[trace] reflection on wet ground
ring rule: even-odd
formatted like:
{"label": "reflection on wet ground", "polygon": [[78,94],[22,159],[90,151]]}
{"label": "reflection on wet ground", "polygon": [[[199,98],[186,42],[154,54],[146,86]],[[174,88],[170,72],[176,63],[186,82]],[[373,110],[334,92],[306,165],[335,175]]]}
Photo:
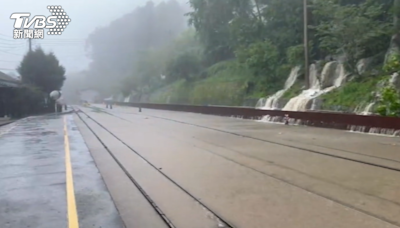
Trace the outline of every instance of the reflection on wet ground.
{"label": "reflection on wet ground", "polygon": [[66,223],[65,178],[63,127],[63,123],[60,118],[48,118],[38,117],[36,118],[26,118],[15,123],[11,129],[0,137],[0,180],[0,227],[42,227],[46,228],[61,227],[66,227]]}
{"label": "reflection on wet ground", "polygon": [[64,117],[68,126],[70,150],[74,177],[76,201],[79,220],[81,227],[122,227],[118,214],[86,146],[79,132],[76,127],[71,115],[60,116],[50,115],[26,118],[0,128],[0,227],[37,227],[44,228],[67,227],[67,212],[68,204],[66,200],[66,181],[64,131]]}

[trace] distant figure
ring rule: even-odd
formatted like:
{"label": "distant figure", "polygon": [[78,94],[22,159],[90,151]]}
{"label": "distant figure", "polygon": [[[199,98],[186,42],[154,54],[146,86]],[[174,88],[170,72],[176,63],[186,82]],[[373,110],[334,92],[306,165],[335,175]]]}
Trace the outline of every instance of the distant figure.
{"label": "distant figure", "polygon": [[289,115],[287,114],[285,114],[284,120],[284,124],[287,125],[289,125]]}
{"label": "distant figure", "polygon": [[104,99],[105,105],[106,103],[106,108],[108,108],[112,109],[113,102],[113,98],[111,97],[109,98]]}
{"label": "distant figure", "polygon": [[139,110],[140,113],[141,111],[141,99],[142,95],[140,92],[139,97],[138,101],[139,100],[138,106]]}
{"label": "distant figure", "polygon": [[67,104],[64,98],[64,97],[61,96],[60,98],[56,100],[56,102],[58,105],[60,109],[60,112],[64,111],[63,110],[62,110],[64,106],[64,110],[65,112],[67,109]]}

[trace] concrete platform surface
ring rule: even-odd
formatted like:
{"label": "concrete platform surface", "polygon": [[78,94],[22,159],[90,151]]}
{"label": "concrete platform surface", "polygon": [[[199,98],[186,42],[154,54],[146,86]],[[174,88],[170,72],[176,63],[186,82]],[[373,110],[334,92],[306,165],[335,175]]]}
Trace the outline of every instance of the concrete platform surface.
{"label": "concrete platform surface", "polygon": [[[89,108],[80,108],[89,116],[103,125],[107,131],[86,116],[80,114],[85,122],[93,129],[107,147],[150,196],[177,227],[218,227],[218,221],[177,186],[177,184],[198,199],[214,212],[236,227],[256,228],[261,227],[295,228],[302,227],[312,228],[329,227],[335,228],[400,227],[400,144],[398,138],[366,135],[336,130],[274,124],[231,118],[197,114],[143,109],[140,114],[136,108],[119,107],[114,106],[112,110],[97,106]],[[97,163],[102,163],[104,167],[99,166],[106,183],[116,183],[112,176],[122,175],[117,166],[107,168],[104,161],[113,162],[101,152],[101,147],[76,115],[76,121],[89,147]],[[140,154],[171,179],[173,183],[134,153],[132,149]],[[129,185],[129,180],[125,187],[115,188],[110,192],[114,196],[122,194]],[[122,200],[114,198],[117,208],[130,208]],[[121,217],[126,221],[126,215]]]}
{"label": "concrete platform surface", "polygon": [[11,228],[39,227],[48,228],[60,227],[133,228],[165,228],[169,227],[186,228],[263,228],[267,227],[282,228],[389,228],[400,227],[400,138],[367,135],[335,130],[266,123],[255,121],[190,113],[150,110],[114,106],[112,110],[97,105],[89,107],[79,107],[84,113],[56,115],[26,118],[0,127],[0,227]]}
{"label": "concrete platform surface", "polygon": [[8,124],[14,122],[14,121],[9,118],[0,118],[0,127]]}
{"label": "concrete platform surface", "polygon": [[0,228],[7,228],[49,228],[62,227],[75,228],[79,226],[84,228],[89,227],[98,227],[122,228],[124,225],[119,215],[108,191],[97,169],[81,135],[77,128],[71,115],[59,116],[49,115],[47,116],[26,118],[0,128]]}

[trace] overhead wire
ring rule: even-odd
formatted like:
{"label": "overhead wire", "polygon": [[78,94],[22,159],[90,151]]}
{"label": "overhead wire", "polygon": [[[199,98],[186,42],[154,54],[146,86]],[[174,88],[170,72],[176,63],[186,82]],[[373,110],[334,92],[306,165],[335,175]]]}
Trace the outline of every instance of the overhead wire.
{"label": "overhead wire", "polygon": [[2,50],[0,50],[0,52],[12,55],[23,56],[22,54],[13,53]]}
{"label": "overhead wire", "polygon": [[[18,56],[23,56],[23,54],[11,52],[9,51],[19,51],[23,48],[27,48],[27,44],[26,40],[23,40],[13,39],[10,37],[4,34],[0,33],[1,37],[0,38],[0,53],[9,55]],[[7,39],[5,38],[2,37],[7,37]]]}
{"label": "overhead wire", "polygon": [[6,68],[1,68],[0,66],[0,70],[7,70],[16,71],[16,69]]}
{"label": "overhead wire", "polygon": [[15,47],[20,47],[26,45],[25,43],[18,44],[14,44],[10,45],[11,44],[2,43],[0,40],[0,47],[6,47],[10,48]]}
{"label": "overhead wire", "polygon": [[3,62],[16,63],[21,61],[15,61],[17,60],[12,61],[8,60],[4,60],[0,59],[0,62]]}
{"label": "overhead wire", "polygon": [[[18,56],[17,58],[22,58],[24,55],[20,53],[15,53],[10,51],[21,51],[21,49],[26,48],[27,48],[27,43],[25,40],[21,40],[13,39],[11,37],[4,34],[0,33],[0,55],[4,55],[5,54],[9,56],[15,56],[15,57],[9,57],[11,58],[7,60],[3,59],[0,59],[0,64],[5,65],[12,65],[20,63],[20,59],[18,60],[9,60],[15,58]],[[16,68],[4,67],[0,67],[0,70],[3,70],[16,71]]]}
{"label": "overhead wire", "polygon": [[[52,39],[33,39],[32,46],[35,47],[42,46],[40,47],[54,48],[58,46],[61,47],[66,47],[70,49],[74,46],[78,47],[82,47],[82,52],[77,52],[61,54],[57,54],[58,57],[63,58],[74,58],[81,57],[90,58],[91,53],[85,49],[87,39],[79,39],[75,38],[75,39],[71,38],[67,39],[59,38],[61,39]],[[24,56],[24,54],[9,52],[12,51],[19,51],[24,48],[28,48],[27,43],[27,39],[23,39],[13,40],[12,38],[4,39],[0,36],[0,53],[18,56]],[[96,54],[105,54],[107,55],[111,53],[108,49],[104,51],[96,51]],[[5,35],[0,33],[1,36],[9,37]],[[10,42],[12,43],[6,43],[2,41]]]}
{"label": "overhead wire", "polygon": [[[84,49],[84,47],[83,42],[71,42],[69,41],[65,42],[61,41],[55,42],[37,42],[35,39],[32,43],[32,46],[35,47],[41,46],[42,47],[67,47],[70,49],[74,46]],[[28,48],[27,43],[13,44],[11,44],[5,43],[0,40],[0,52],[5,53],[3,54],[17,55],[21,55],[21,54],[10,52],[11,51],[20,51],[21,49]],[[83,53],[78,53],[75,55],[83,55]]]}
{"label": "overhead wire", "polygon": [[[35,48],[40,46],[46,49],[60,48],[65,47],[69,49],[67,53],[55,54],[62,63],[63,58],[65,62],[70,60],[67,59],[76,59],[89,58],[88,53],[84,51],[86,43],[86,39],[68,38],[47,38],[43,39],[32,39],[32,47]],[[28,44],[28,39],[13,39],[12,34],[8,35],[0,32],[0,56],[10,56],[7,61],[7,57],[0,59],[0,66],[3,65],[6,67],[0,67],[0,70],[6,70],[15,71],[15,69],[7,67],[7,65],[12,65],[20,63],[23,57],[26,53],[29,47]],[[10,59],[21,58],[21,60],[12,60]],[[74,46],[82,50],[75,50]]]}

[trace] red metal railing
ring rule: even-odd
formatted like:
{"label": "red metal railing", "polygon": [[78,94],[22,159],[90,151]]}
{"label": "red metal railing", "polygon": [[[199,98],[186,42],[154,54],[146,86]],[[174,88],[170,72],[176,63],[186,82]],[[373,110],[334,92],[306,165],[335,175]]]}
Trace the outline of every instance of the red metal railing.
{"label": "red metal railing", "polygon": [[370,128],[376,128],[400,130],[400,118],[393,117],[371,116],[358,115],[354,114],[334,113],[285,111],[279,110],[263,110],[251,108],[234,107],[210,106],[181,105],[173,104],[135,103],[116,102],[115,104],[122,106],[141,107],[145,109],[152,109],[199,113],[204,114],[224,116],[235,116],[247,119],[259,119],[265,116],[283,118],[287,113],[291,119],[300,120],[302,124],[311,126],[333,128],[342,129],[346,129],[350,126],[365,126],[365,131],[369,131]]}

